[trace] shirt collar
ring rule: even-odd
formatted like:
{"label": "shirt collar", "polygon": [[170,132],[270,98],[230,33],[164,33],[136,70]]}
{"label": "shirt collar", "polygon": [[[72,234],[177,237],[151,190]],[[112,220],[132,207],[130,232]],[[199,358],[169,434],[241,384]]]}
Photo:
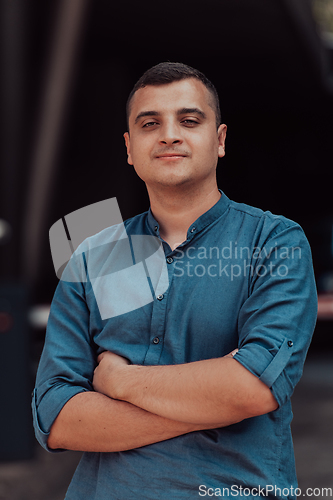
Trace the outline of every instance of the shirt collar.
{"label": "shirt collar", "polygon": [[[197,220],[192,223],[187,232],[187,242],[191,240],[192,238],[206,227],[215,221],[222,216],[229,206],[230,202],[229,198],[220,190],[221,196],[218,202],[206,212],[200,216]],[[159,225],[157,221],[154,217],[150,208],[149,208],[147,220],[152,233],[159,237]]]}

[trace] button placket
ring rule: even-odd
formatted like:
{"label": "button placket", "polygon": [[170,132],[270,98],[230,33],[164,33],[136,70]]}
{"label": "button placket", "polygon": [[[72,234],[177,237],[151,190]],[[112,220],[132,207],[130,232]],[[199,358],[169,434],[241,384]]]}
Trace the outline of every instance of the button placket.
{"label": "button placket", "polygon": [[167,300],[164,300],[168,297],[164,294],[161,294],[156,297],[157,300],[154,301],[152,315],[150,333],[150,340],[147,352],[145,359],[144,364],[149,365],[154,365],[158,364],[162,352],[164,336],[165,332],[166,312]]}
{"label": "button placket", "polygon": [[[157,295],[153,303],[153,307],[150,332],[150,340],[144,364],[149,365],[158,364],[163,349],[166,324],[166,312],[168,301],[168,294],[169,289],[163,293]],[[172,286],[173,277],[176,267],[169,264],[175,263],[175,257],[168,256],[170,257],[165,257],[168,267],[167,265],[169,280],[169,288]]]}

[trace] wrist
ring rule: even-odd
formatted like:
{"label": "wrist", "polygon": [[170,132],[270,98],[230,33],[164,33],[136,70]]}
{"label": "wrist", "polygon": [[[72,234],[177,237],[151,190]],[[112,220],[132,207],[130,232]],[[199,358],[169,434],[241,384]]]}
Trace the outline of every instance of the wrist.
{"label": "wrist", "polygon": [[116,399],[129,402],[130,397],[131,389],[133,385],[133,369],[135,365],[129,365],[124,366],[119,370],[115,387],[113,398]]}

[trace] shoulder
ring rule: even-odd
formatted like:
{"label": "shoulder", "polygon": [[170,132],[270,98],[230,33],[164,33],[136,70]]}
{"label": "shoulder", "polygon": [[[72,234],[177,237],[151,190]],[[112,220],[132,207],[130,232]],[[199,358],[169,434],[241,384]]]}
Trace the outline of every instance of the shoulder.
{"label": "shoulder", "polygon": [[283,228],[292,227],[301,227],[296,222],[281,215],[274,214],[269,211],[265,211],[259,208],[255,207],[242,203],[235,202],[230,200],[230,211],[238,212],[246,217],[251,217],[264,222],[271,224],[280,224]]}
{"label": "shoulder", "polygon": [[248,205],[247,204],[230,201],[229,210],[230,217],[236,217],[256,227],[257,231],[265,232],[269,231],[272,237],[273,235],[286,230],[298,230],[303,231],[300,225],[296,222],[282,215],[273,214],[272,212],[263,210],[259,208]]}
{"label": "shoulder", "polygon": [[224,224],[224,232],[233,240],[252,247],[263,247],[267,245],[277,245],[294,247],[298,246],[307,247],[309,246],[307,239],[301,226],[296,222],[282,215],[278,215],[244,203],[240,203],[230,200],[228,201],[228,209],[224,223],[221,218],[221,223]]}

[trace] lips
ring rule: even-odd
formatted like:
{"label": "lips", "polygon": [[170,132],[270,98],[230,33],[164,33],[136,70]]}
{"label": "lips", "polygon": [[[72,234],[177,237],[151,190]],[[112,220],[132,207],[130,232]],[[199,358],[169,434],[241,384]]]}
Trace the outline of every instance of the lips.
{"label": "lips", "polygon": [[162,155],[157,157],[158,158],[163,158],[167,159],[178,158],[182,158],[186,156],[182,155]]}
{"label": "lips", "polygon": [[158,158],[170,159],[175,158],[175,159],[185,157],[189,156],[188,155],[184,153],[179,153],[173,152],[175,153],[161,153],[156,155],[155,157]]}

